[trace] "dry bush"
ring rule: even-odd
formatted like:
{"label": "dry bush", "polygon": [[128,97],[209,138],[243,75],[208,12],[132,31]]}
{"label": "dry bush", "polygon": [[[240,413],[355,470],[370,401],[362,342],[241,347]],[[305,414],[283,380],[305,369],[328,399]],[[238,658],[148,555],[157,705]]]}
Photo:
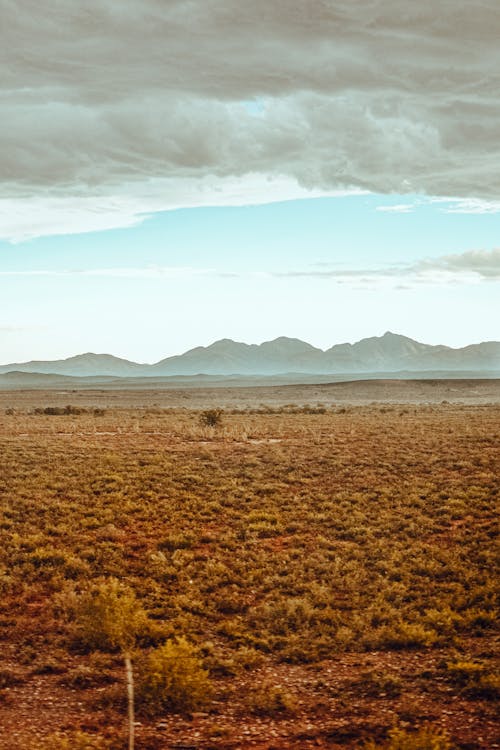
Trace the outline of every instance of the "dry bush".
{"label": "dry bush", "polygon": [[204,410],[200,413],[199,420],[202,425],[208,427],[219,427],[222,423],[222,418],[223,410],[218,408]]}
{"label": "dry bush", "polygon": [[85,649],[116,650],[128,651],[132,649],[138,636],[148,631],[148,619],[134,592],[131,588],[114,578],[92,582],[80,593],[76,593],[72,588],[56,596],[56,607],[61,609],[67,618],[73,622],[75,641]]}
{"label": "dry bush", "polygon": [[82,732],[78,731],[70,734],[55,733],[42,740],[37,745],[37,750],[112,750],[112,743],[100,737]]}
{"label": "dry bush", "polygon": [[361,674],[358,680],[354,681],[351,685],[359,694],[375,698],[381,696],[392,698],[398,697],[402,691],[402,681],[400,677],[396,675],[378,670],[371,670]]}
{"label": "dry bush", "polygon": [[500,696],[500,675],[496,672],[484,662],[472,660],[461,659],[448,663],[446,666],[447,675],[452,683],[457,685],[461,688],[464,695],[471,698],[480,698],[488,700],[497,700]]}
{"label": "dry bush", "polygon": [[274,684],[268,681],[265,681],[257,687],[250,690],[246,697],[246,705],[253,714],[264,716],[290,716],[296,713],[297,707],[297,700],[293,694],[286,688],[281,685]]}
{"label": "dry bush", "polygon": [[5,667],[6,668],[0,668],[0,690],[14,686],[22,684],[27,680],[20,671]]}
{"label": "dry bush", "polygon": [[145,712],[153,715],[166,710],[183,713],[199,709],[205,705],[211,694],[211,686],[207,672],[203,667],[197,649],[184,638],[180,637],[168,641],[163,645],[151,651],[139,667],[138,690],[138,699]]}

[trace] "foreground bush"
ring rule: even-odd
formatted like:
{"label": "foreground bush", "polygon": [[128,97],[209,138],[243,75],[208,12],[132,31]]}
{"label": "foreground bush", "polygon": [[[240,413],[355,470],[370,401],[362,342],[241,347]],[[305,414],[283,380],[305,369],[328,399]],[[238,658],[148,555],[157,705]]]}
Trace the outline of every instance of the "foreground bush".
{"label": "foreground bush", "polygon": [[113,577],[92,584],[81,594],[71,594],[61,600],[69,606],[67,614],[72,615],[78,641],[90,649],[120,650],[124,660],[126,675],[128,706],[128,714],[129,750],[134,750],[134,719],[135,713],[134,680],[132,664],[132,651],[139,636],[147,630],[149,625],[147,615],[137,600],[134,591]]}
{"label": "foreground bush", "polygon": [[201,708],[205,704],[211,693],[211,687],[207,671],[203,669],[202,664],[195,647],[184,638],[180,637],[174,640],[169,640],[162,646],[150,652],[140,671],[138,694],[140,701],[143,705],[147,713],[153,714],[166,710],[177,712],[187,712]]}

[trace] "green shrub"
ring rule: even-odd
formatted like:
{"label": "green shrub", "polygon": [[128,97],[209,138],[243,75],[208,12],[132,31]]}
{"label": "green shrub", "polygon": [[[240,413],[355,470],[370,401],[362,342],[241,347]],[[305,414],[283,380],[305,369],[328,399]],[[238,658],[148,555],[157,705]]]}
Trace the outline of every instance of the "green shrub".
{"label": "green shrub", "polygon": [[170,639],[163,645],[151,651],[140,669],[138,692],[138,697],[146,712],[154,714],[166,710],[177,712],[187,712],[201,708],[205,704],[211,693],[211,687],[207,672],[203,667],[196,648],[183,637],[175,639]]}

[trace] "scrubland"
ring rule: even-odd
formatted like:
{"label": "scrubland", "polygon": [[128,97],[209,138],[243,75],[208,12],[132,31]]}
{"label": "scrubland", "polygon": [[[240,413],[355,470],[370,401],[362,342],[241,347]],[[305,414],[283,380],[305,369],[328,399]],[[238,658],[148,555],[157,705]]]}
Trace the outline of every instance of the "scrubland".
{"label": "scrubland", "polygon": [[310,747],[499,748],[495,727],[495,702],[498,698],[496,512],[500,472],[500,405],[371,405],[225,409],[215,427],[200,420],[200,411],[161,408],[53,409],[49,396],[34,409],[16,405],[0,412],[0,726],[0,749],[126,748],[126,691],[118,640],[103,637],[99,596],[114,591],[120,603],[112,617],[125,617],[134,631],[132,654],[136,678],[136,747],[140,750],[167,748],[305,748]]}

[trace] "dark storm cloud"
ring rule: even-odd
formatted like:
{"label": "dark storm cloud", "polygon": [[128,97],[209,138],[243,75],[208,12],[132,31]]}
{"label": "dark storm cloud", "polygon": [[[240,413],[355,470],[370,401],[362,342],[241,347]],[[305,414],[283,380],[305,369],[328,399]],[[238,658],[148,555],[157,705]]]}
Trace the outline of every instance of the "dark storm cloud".
{"label": "dark storm cloud", "polygon": [[66,0],[0,0],[2,38],[0,45],[1,90],[0,197],[28,199],[32,195],[80,199],[115,196],[137,201],[144,212],[172,206],[170,191],[184,193],[189,180],[212,178],[215,202],[225,202],[227,190],[216,195],[218,181],[237,181],[252,173],[291,181],[307,189],[326,191],[353,188],[381,192],[415,193],[492,200],[500,195],[500,146],[497,132],[500,119],[500,6],[496,0],[468,3],[403,0],[183,0],[88,0],[84,4]]}

